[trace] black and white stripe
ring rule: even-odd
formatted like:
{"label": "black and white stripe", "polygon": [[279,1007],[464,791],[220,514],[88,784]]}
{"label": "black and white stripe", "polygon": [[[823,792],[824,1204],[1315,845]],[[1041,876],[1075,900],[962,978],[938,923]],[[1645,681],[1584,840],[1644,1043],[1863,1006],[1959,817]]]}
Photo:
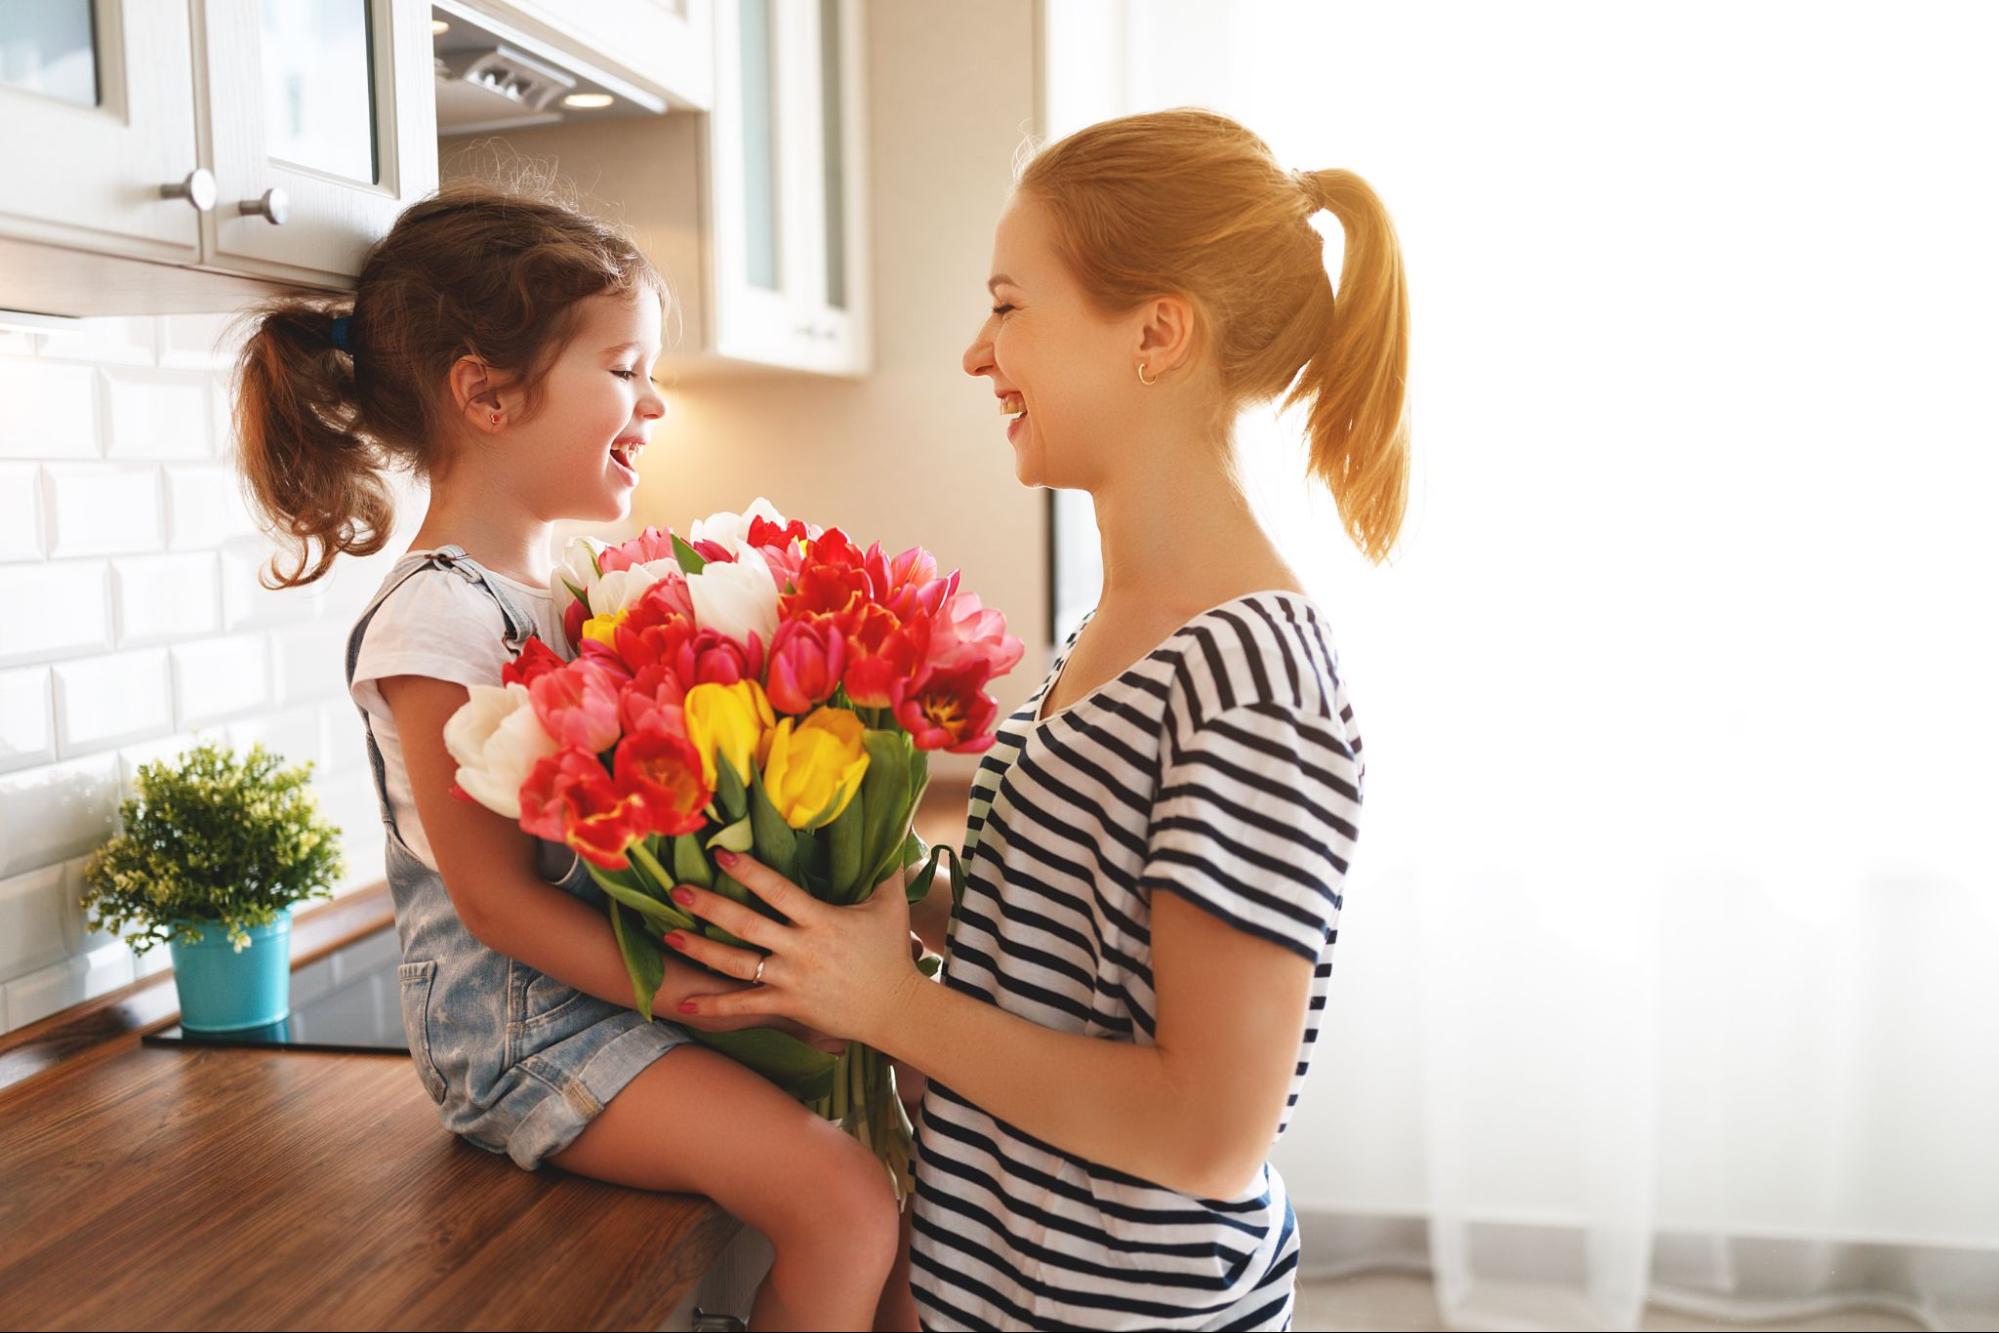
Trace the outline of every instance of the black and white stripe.
{"label": "black and white stripe", "polygon": [[[1053,717],[1037,721],[1041,702],[1076,642],[1072,635],[1035,696],[1003,724],[974,781],[965,854],[970,883],[952,933],[947,985],[1056,1030],[1150,1045],[1156,1006],[1150,962],[1151,898],[1163,889],[1229,924],[1314,961],[1310,1009],[1279,1137],[1301,1092],[1325,1000],[1342,887],[1356,833],[1363,772],[1361,745],[1326,631],[1309,598],[1268,591],[1234,599],[1195,617],[1141,662]],[[1285,1328],[1290,1323],[1298,1248],[1294,1215],[1280,1177],[1268,1167],[1242,1198],[1197,1200],[1076,1157],[993,1118],[933,1078],[923,1106],[911,1278],[925,1328]]]}

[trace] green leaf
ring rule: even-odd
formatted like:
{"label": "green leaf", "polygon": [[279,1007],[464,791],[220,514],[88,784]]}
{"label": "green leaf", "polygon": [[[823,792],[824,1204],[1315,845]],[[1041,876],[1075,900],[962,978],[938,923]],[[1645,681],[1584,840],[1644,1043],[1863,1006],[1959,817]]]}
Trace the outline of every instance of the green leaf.
{"label": "green leaf", "polygon": [[912,906],[927,897],[931,890],[941,856],[948,849],[942,845],[932,850],[920,869],[906,881],[906,899]]}
{"label": "green leaf", "polygon": [[636,872],[635,878],[651,898],[661,902],[670,901],[671,888],[677,882],[655,857],[648,840],[640,840],[627,848],[628,858]]}
{"label": "green leaf", "polygon": [[749,789],[749,818],[752,824],[756,859],[785,877],[798,882],[798,838],[771,801],[761,777],[757,775]]}
{"label": "green leaf", "polygon": [[862,739],[870,761],[863,782],[861,796],[867,810],[861,850],[861,879],[855,901],[865,899],[889,868],[889,856],[898,853],[915,810],[910,798],[908,752],[911,747],[907,734],[899,730],[868,730]]}
{"label": "green leaf", "polygon": [[742,776],[738,773],[727,759],[718,753],[716,757],[716,776],[715,803],[721,812],[724,822],[732,823],[743,818],[748,812],[748,800]]}
{"label": "green leaf", "polygon": [[663,980],[664,966],[660,951],[641,930],[626,927],[620,905],[614,901],[607,905],[616,939],[634,986],[635,1008],[649,1022],[652,1018],[652,1003]]}
{"label": "green leaf", "polygon": [[828,875],[831,892],[837,902],[849,904],[859,901],[863,893],[861,879],[867,796],[857,795],[842,814],[827,826],[827,842],[830,858]]}
{"label": "green leaf", "polygon": [[696,924],[694,918],[669,902],[664,902],[641,890],[633,888],[609,876],[600,868],[586,861],[585,865],[593,879],[609,898],[633,910],[649,923],[663,930],[694,929]]}
{"label": "green leaf", "polygon": [[792,1097],[807,1103],[830,1095],[838,1058],[773,1028],[757,1028],[715,1033],[692,1028],[688,1029],[696,1041],[735,1060],[770,1080]]}
{"label": "green leaf", "polygon": [[707,888],[712,887],[713,873],[707,857],[702,849],[698,835],[684,834],[672,838],[673,872],[676,882]]}
{"label": "green leaf", "polygon": [[941,968],[943,960],[939,955],[926,955],[918,961],[917,965],[921,974],[928,978],[934,978]]}
{"label": "green leaf", "polygon": [[706,560],[676,533],[671,536],[673,552],[684,574],[693,575],[701,573],[705,567]]}
{"label": "green leaf", "polygon": [[747,815],[716,832],[704,845],[711,850],[719,847],[738,854],[752,851],[754,844],[751,818]]}

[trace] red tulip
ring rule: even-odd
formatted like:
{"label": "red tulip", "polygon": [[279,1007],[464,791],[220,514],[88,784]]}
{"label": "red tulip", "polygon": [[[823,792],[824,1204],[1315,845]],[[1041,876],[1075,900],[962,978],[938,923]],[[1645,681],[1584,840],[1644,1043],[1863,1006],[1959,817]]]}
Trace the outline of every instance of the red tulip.
{"label": "red tulip", "polygon": [[568,845],[587,860],[606,869],[627,869],[626,849],[644,834],[649,812],[646,798],[640,791],[616,786],[594,753],[571,746],[539,761],[520,790],[522,828],[532,834]]}
{"label": "red tulip", "polygon": [[861,554],[838,528],[833,528],[809,544],[793,579],[794,589],[780,600],[780,614],[784,620],[803,615],[850,619],[866,601],[869,593],[869,582]]}
{"label": "red tulip", "polygon": [[685,737],[686,733],[683,709],[687,687],[678,675],[666,663],[655,663],[636,674],[621,694],[619,702],[619,717],[626,735],[650,728]]}
{"label": "red tulip", "polygon": [[696,831],[706,823],[705,808],[713,797],[713,790],[705,783],[700,755],[686,737],[649,726],[627,736],[619,745],[613,761],[617,788],[622,792],[637,792],[645,802],[646,831],[671,837]]}
{"label": "red tulip", "polygon": [[996,701],[982,690],[990,675],[983,661],[972,661],[959,668],[931,671],[915,689],[898,689],[894,713],[919,750],[947,749],[953,753],[979,753],[995,743],[992,727],[997,711]]}
{"label": "red tulip", "polygon": [[563,626],[564,635],[573,651],[580,651],[583,643],[582,628],[589,616],[589,608],[582,600],[572,600],[565,611]]}
{"label": "red tulip", "polygon": [[538,637],[530,637],[517,657],[502,668],[502,684],[517,683],[529,685],[548,672],[563,669],[565,661]]}
{"label": "red tulip", "polygon": [[843,677],[848,696],[857,706],[876,708],[892,706],[898,689],[908,686],[924,669],[931,629],[927,618],[904,622],[880,605],[863,604],[859,610],[847,637],[847,665]]}
{"label": "red tulip", "polygon": [[840,684],[846,659],[846,637],[836,622],[799,618],[781,623],[772,640],[765,690],[774,708],[781,713],[804,715],[826,701]]}

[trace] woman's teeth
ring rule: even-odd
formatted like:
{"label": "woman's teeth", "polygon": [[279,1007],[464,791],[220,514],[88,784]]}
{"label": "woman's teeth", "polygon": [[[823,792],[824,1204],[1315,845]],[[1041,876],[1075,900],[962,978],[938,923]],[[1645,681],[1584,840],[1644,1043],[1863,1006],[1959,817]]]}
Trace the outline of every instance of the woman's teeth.
{"label": "woman's teeth", "polygon": [[1016,420],[1023,418],[1026,414],[1024,399],[1019,394],[1011,394],[1001,398],[1001,407],[1003,414],[1011,416]]}

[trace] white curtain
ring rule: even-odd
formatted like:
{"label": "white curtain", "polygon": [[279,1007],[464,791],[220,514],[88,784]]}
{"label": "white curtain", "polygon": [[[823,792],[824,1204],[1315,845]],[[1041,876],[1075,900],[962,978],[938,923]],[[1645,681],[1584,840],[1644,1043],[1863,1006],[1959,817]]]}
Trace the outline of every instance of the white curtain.
{"label": "white curtain", "polygon": [[[1315,1073],[1278,1159],[1304,1216],[1308,1273],[1409,1261],[1411,1226],[1452,1328],[1635,1328],[1645,1302],[1718,1318],[1780,1318],[1867,1304],[1946,1329],[1999,1326],[1999,720],[1994,583],[1999,571],[1999,152],[1999,12],[1990,7],[1371,5],[1062,1],[1045,4],[1049,135],[1128,111],[1198,103],[1239,117],[1292,168],[1350,167],[1374,184],[1399,226],[1412,292],[1415,489],[1400,554],[1371,570],[1343,544],[1331,501],[1302,488],[1297,423],[1253,414],[1238,435],[1252,495],[1334,622],[1369,759],[1369,793]],[[1061,509],[1059,583],[1088,589],[1096,557],[1086,498]]]}

